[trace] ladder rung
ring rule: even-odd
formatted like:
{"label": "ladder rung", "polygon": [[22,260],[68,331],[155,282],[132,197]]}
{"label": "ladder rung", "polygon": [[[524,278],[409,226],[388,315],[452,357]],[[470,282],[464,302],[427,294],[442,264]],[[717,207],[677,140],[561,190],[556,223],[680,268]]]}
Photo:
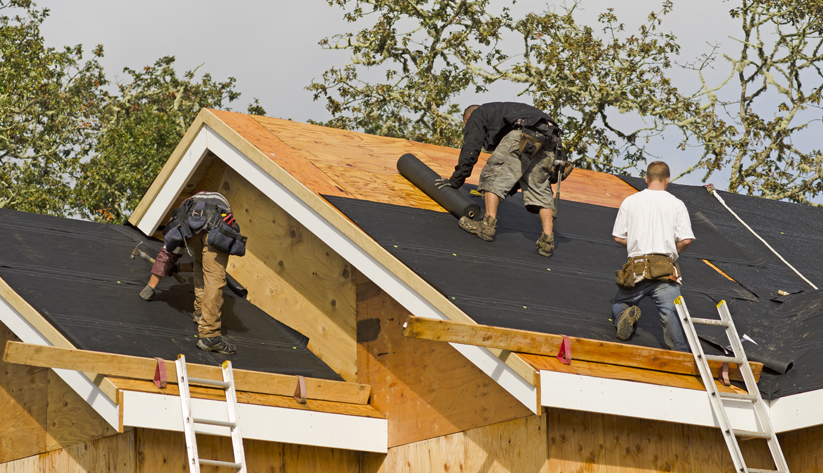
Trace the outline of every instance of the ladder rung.
{"label": "ladder rung", "polygon": [[758,469],[748,468],[748,472],[753,473],[787,473],[783,470],[774,470]]}
{"label": "ladder rung", "polygon": [[228,462],[212,460],[200,459],[199,463],[203,465],[208,465],[213,466],[233,468],[238,470],[242,468],[242,464],[233,462]]}
{"label": "ladder rung", "polygon": [[746,394],[734,393],[722,392],[718,393],[721,398],[728,399],[738,400],[757,401],[758,397],[756,395]]}
{"label": "ladder rung", "polygon": [[227,421],[196,418],[191,419],[194,423],[201,424],[220,426],[233,428],[236,427],[236,423]]}
{"label": "ladder rung", "polygon": [[191,377],[187,380],[191,383],[202,385],[216,386],[221,388],[226,389],[230,387],[230,383],[224,381],[212,380],[208,379],[194,378]]}
{"label": "ladder rung", "polygon": [[740,437],[745,437],[758,438],[769,439],[771,438],[771,434],[767,432],[755,431],[737,430],[733,430],[734,435]]}
{"label": "ladder rung", "polygon": [[722,320],[710,319],[696,318],[692,318],[692,323],[697,324],[711,325],[718,326],[728,327],[730,323]]}
{"label": "ladder rung", "polygon": [[715,361],[723,363],[728,363],[743,364],[743,358],[737,358],[725,356],[709,355],[703,355],[707,361]]}

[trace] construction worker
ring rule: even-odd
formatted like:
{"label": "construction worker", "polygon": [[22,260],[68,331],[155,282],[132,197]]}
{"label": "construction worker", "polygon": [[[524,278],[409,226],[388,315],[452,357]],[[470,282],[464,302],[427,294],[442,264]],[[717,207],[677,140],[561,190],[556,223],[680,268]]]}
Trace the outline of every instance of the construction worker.
{"label": "construction worker", "polygon": [[646,175],[647,189],[626,198],[620,206],[613,229],[614,240],[628,249],[628,261],[616,274],[618,289],[613,302],[613,319],[616,327],[618,339],[625,340],[630,337],[641,314],[638,304],[645,297],[650,297],[656,304],[663,328],[665,342],[670,349],[688,351],[684,333],[676,312],[674,301],[680,295],[681,273],[676,261],[680,253],[686,250],[694,239],[687,209],[684,203],[666,191],[669,182],[670,172],[668,165],[660,160],[649,164]]}
{"label": "construction worker", "polygon": [[538,253],[546,257],[551,256],[554,246],[553,224],[554,210],[554,200],[551,184],[557,182],[556,159],[564,162],[561,179],[565,179],[572,170],[572,165],[565,160],[560,139],[563,132],[549,116],[537,108],[526,104],[497,102],[470,106],[463,112],[464,140],[456,169],[449,179],[440,179],[435,182],[438,188],[449,186],[459,189],[470,175],[482,149],[493,152],[481,173],[478,189],[484,196],[485,214],[480,222],[463,216],[458,223],[460,227],[486,241],[492,241],[496,233],[498,203],[516,192],[519,186],[523,192],[526,209],[539,215],[542,226],[542,233],[536,244]]}
{"label": "construction worker", "polygon": [[[231,355],[236,353],[236,348],[221,335],[221,311],[223,300],[222,290],[226,283],[226,271],[229,255],[245,255],[245,238],[239,232],[239,227],[234,220],[230,205],[223,195],[213,192],[201,192],[183,202],[181,206],[173,211],[171,220],[164,230],[164,245],[156,259],[151,271],[152,275],[147,285],[139,294],[144,300],[151,301],[160,280],[174,271],[193,271],[195,294],[193,321],[198,324],[198,347],[203,350]],[[183,252],[185,248],[195,259],[192,266],[176,264]]]}

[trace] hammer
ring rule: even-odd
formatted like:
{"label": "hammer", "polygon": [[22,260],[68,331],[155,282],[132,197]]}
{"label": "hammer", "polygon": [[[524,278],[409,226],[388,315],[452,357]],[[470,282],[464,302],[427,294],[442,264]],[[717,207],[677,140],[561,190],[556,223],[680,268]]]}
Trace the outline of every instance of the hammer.
{"label": "hammer", "polygon": [[[140,251],[139,247],[141,243],[137,243],[139,244],[135,248],[130,256],[133,260],[136,256],[149,262],[153,265],[155,263],[155,259],[151,257],[141,250]],[[185,283],[187,280],[177,273],[172,271],[171,275],[180,283]]]}

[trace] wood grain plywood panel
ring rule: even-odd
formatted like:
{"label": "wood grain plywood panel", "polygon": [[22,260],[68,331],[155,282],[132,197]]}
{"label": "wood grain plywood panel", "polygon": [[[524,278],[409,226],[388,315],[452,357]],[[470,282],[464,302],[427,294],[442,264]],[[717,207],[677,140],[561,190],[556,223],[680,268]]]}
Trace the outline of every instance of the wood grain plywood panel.
{"label": "wood grain plywood panel", "polygon": [[49,451],[83,443],[117,434],[115,430],[83,399],[60,378],[53,370],[48,370],[47,442],[46,447]]}
{"label": "wood grain plywood panel", "polygon": [[[664,422],[558,409],[547,409],[550,471],[613,473],[646,472],[734,472],[730,456],[719,429]],[[749,467],[754,468],[773,468],[765,443],[747,441],[740,444]]]}
{"label": "wood grain plywood panel", "polygon": [[465,454],[465,472],[501,473],[518,472],[549,473],[546,427],[546,418],[541,416],[531,416],[524,418],[466,431]]}
{"label": "wood grain plywood panel", "polygon": [[239,135],[247,142],[256,148],[287,172],[316,193],[340,196],[346,196],[345,192],[338,187],[324,174],[299,155],[285,143],[256,121],[252,116],[230,112],[214,110],[208,111]]}
{"label": "wood grain plywood panel", "polygon": [[[355,132],[331,129],[288,121],[263,117],[254,117],[259,123],[306,159],[321,168],[338,186],[362,199],[384,202],[395,202],[412,207],[418,207],[419,199],[406,199],[402,192],[393,198],[388,198],[380,193],[373,193],[368,175],[396,173],[396,160],[405,153],[412,153],[444,177],[450,176],[459,158],[459,149],[450,148],[400,139],[374,136]],[[567,200],[617,208],[624,198],[637,191],[616,176],[577,168],[562,186],[561,197]],[[476,185],[481,171],[489,155],[484,153],[480,157],[467,183]],[[328,171],[336,167],[346,167],[363,172],[360,176],[340,170],[333,174]]]}
{"label": "wood grain plywood panel", "polygon": [[375,173],[371,174],[365,173],[360,170],[339,166],[329,166],[322,164],[316,165],[328,175],[336,180],[353,198],[375,202],[397,205],[441,212],[447,211],[397,172],[393,174]]}
{"label": "wood grain plywood panel", "polygon": [[[46,433],[48,406],[48,388],[49,370],[21,365],[0,362],[0,420],[0,464],[41,453],[46,451],[47,434]],[[6,341],[20,341],[5,325],[0,324],[0,343],[5,346]]]}
{"label": "wood grain plywood panel", "polygon": [[244,235],[248,236],[247,253],[243,258],[229,258],[228,272],[248,289],[250,301],[281,322],[309,337],[309,349],[349,382],[356,379],[355,303],[354,285],[351,280],[351,265],[320,239],[233,170],[228,168],[224,173],[219,190],[232,204],[233,211]]}
{"label": "wood grain plywood panel", "polygon": [[453,348],[447,344],[403,337],[402,327],[409,316],[408,311],[384,292],[374,283],[357,275],[358,361],[358,382],[372,385],[371,405],[388,418],[389,447],[397,446],[463,431],[477,427],[528,416],[531,412]]}
{"label": "wood grain plywood panel", "polygon": [[95,472],[118,473],[134,473],[136,466],[136,451],[134,443],[134,435],[132,431],[50,452],[39,457],[42,459],[39,471],[46,473],[90,473]]}
{"label": "wood grain plywood panel", "polygon": [[818,426],[780,434],[779,433],[778,437],[790,470],[794,472],[813,473],[823,473],[823,426]]}
{"label": "wood grain plywood panel", "polygon": [[[436,473],[469,472],[465,467],[465,433],[460,432],[396,447],[390,448],[383,465],[382,471],[386,473]],[[362,473],[377,473],[372,469],[363,471]]]}
{"label": "wood grain plywood panel", "polygon": [[604,173],[581,169],[577,169],[561,184],[561,199],[607,207],[618,208],[625,198],[637,192],[634,188],[616,176]]}
{"label": "wood grain plywood panel", "polygon": [[[250,440],[244,440],[244,448],[248,472],[254,473],[359,473],[360,453],[354,451]],[[137,440],[138,467],[135,473],[180,472],[188,472],[184,435],[182,432],[172,432],[142,429],[135,429],[137,433]],[[227,437],[198,435],[197,441],[200,458],[215,459],[229,461],[233,458],[231,439]],[[200,468],[203,473],[221,473],[228,470],[205,466]]]}

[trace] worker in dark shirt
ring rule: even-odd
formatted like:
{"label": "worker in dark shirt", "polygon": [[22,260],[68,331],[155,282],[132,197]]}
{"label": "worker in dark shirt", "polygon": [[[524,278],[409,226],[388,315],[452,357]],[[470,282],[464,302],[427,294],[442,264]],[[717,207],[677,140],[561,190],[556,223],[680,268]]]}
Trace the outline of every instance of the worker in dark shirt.
{"label": "worker in dark shirt", "polygon": [[556,159],[563,163],[560,179],[565,179],[572,170],[571,164],[566,161],[560,142],[562,131],[548,115],[533,106],[519,103],[496,102],[468,107],[464,113],[464,141],[455,171],[449,179],[439,179],[436,184],[440,188],[447,186],[459,188],[470,175],[482,149],[493,153],[481,172],[478,189],[484,196],[486,211],[481,221],[475,221],[463,216],[459,222],[460,227],[486,241],[492,241],[496,232],[497,210],[500,201],[522,189],[526,209],[539,215],[543,231],[536,244],[538,253],[544,256],[551,256],[554,246],[553,224],[554,200],[551,184],[558,181]]}

